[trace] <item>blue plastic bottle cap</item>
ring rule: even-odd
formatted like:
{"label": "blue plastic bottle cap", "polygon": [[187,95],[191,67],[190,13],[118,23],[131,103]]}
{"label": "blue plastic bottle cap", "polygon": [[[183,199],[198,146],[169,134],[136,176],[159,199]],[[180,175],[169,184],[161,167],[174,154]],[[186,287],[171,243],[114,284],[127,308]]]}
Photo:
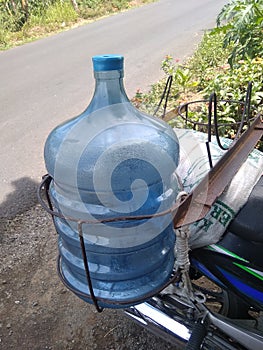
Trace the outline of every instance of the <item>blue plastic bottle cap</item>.
{"label": "blue plastic bottle cap", "polygon": [[100,71],[119,70],[123,70],[123,65],[124,57],[120,55],[99,55],[97,56],[93,56],[92,59],[93,63],[94,71]]}

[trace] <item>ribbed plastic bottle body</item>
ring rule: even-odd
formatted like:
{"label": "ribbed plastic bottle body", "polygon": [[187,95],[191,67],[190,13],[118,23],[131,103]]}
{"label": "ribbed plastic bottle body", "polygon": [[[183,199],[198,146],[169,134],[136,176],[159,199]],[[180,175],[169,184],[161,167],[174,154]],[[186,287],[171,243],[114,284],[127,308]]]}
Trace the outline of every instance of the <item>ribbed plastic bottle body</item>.
{"label": "ribbed plastic bottle body", "polygon": [[[54,206],[66,217],[73,217],[85,220],[93,220],[93,224],[83,224],[83,231],[86,251],[95,295],[108,301],[100,303],[105,307],[115,307],[110,301],[121,301],[125,307],[130,304],[130,300],[144,297],[153,290],[161,286],[170,277],[174,262],[173,248],[174,244],[174,234],[171,222],[172,218],[168,215],[141,220],[129,220],[128,216],[153,215],[171,207],[179,190],[177,178],[174,174],[179,160],[179,151],[178,140],[170,127],[161,121],[141,113],[132,106],[124,91],[122,83],[122,70],[113,70],[95,72],[96,88],[92,101],[86,111],[78,117],[56,128],[49,136],[45,146],[45,157],[47,169],[53,180],[50,191]],[[62,259],[61,269],[65,279],[78,296],[83,298],[82,293],[89,294],[79,241],[77,223],[55,217],[55,225],[59,235],[59,248]],[[125,217],[125,220],[104,223],[100,220]]]}

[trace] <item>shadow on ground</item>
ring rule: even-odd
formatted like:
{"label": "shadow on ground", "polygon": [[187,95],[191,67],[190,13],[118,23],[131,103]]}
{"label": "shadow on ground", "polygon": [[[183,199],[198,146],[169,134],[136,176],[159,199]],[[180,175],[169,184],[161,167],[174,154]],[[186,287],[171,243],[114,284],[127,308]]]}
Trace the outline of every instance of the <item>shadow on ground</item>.
{"label": "shadow on ground", "polygon": [[0,203],[0,218],[6,218],[11,219],[15,217],[16,215],[21,214],[33,207],[37,202],[37,197],[36,193],[37,191],[38,183],[27,177],[24,177],[14,181],[11,183],[13,187],[13,191],[9,194],[4,202]]}

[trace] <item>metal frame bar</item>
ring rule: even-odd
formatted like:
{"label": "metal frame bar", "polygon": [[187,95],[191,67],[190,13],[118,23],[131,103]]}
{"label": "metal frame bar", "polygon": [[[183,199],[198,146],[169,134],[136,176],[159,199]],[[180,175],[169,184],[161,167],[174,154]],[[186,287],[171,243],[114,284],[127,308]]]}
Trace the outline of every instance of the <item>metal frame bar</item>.
{"label": "metal frame bar", "polygon": [[246,159],[257,143],[263,135],[263,124],[262,115],[259,114],[250,127],[243,133],[239,139],[232,143],[230,148],[221,158],[196,187],[180,204],[174,216],[174,227],[177,228],[201,220],[207,213],[215,201],[222,193]]}

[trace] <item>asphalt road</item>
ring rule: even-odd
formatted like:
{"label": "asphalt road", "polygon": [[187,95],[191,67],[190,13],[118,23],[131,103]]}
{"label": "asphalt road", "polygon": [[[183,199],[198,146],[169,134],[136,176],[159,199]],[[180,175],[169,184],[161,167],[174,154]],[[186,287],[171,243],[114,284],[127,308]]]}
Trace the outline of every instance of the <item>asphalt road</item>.
{"label": "asphalt road", "polygon": [[146,89],[161,77],[160,63],[167,53],[182,60],[192,53],[204,30],[213,27],[216,16],[227,0],[161,0],[154,3],[109,17],[94,22],[62,33],[0,53],[0,191],[0,217],[11,217],[32,205],[35,201],[35,188],[45,171],[43,157],[44,142],[49,132],[59,123],[83,111],[91,98],[94,86],[92,74],[91,57],[97,54],[117,53],[125,55],[125,84],[128,95],[132,98],[137,88]]}

